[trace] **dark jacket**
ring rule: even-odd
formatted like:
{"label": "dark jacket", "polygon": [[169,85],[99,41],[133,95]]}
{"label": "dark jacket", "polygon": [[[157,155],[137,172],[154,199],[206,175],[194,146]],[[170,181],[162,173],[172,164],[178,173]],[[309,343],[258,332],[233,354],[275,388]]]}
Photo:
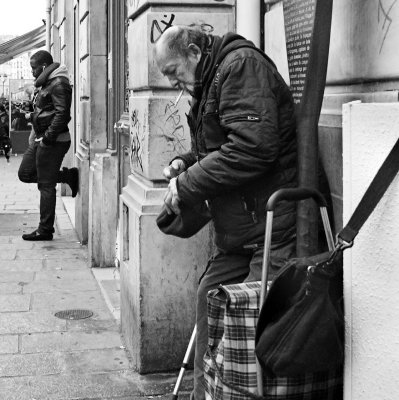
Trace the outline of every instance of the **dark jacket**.
{"label": "dark jacket", "polygon": [[0,137],[4,136],[5,137],[9,137],[9,129],[8,124],[3,122],[0,119]]}
{"label": "dark jacket", "polygon": [[68,124],[71,119],[70,111],[72,96],[72,91],[66,70],[66,68],[57,63],[53,63],[47,67],[35,82],[35,86],[40,88],[34,100],[34,111],[31,115],[31,119],[37,138],[43,137],[44,144],[50,144],[54,142],[59,134],[69,132]]}
{"label": "dark jacket", "polygon": [[25,117],[25,115],[20,112],[16,112],[14,116],[13,115],[12,125],[11,125],[13,130],[19,131],[24,130],[28,130],[28,122]]}
{"label": "dark jacket", "polygon": [[[181,156],[189,167],[178,179],[178,193],[183,204],[192,205],[208,199],[216,231],[216,244],[220,249],[229,250],[251,244],[262,244],[264,239],[265,219],[265,204],[272,193],[281,187],[295,187],[297,183],[296,130],[293,100],[290,91],[271,60],[255,48],[252,43],[235,34],[230,33],[221,38],[214,36],[208,52],[204,55],[196,71],[198,82],[188,118],[192,137],[192,152]],[[283,245],[295,236],[295,205],[281,202],[275,213],[273,228],[273,246]]]}

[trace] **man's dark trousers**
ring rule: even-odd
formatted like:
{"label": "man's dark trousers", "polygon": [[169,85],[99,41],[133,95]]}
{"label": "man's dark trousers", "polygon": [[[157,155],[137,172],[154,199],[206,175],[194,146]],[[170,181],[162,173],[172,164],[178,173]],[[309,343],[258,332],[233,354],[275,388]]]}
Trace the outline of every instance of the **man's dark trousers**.
{"label": "man's dark trousers", "polygon": [[27,183],[37,183],[40,194],[40,221],[38,229],[38,233],[43,234],[50,234],[54,233],[55,208],[56,204],[56,184],[66,181],[62,171],[60,171],[63,159],[70,146],[71,142],[66,142],[56,142],[50,145],[45,145],[40,142],[35,142],[29,146],[24,155],[18,172],[18,176],[21,181]]}
{"label": "man's dark trousers", "polygon": [[[194,365],[194,389],[189,400],[205,400],[205,392],[204,364],[203,359],[208,346],[207,295],[209,291],[217,288],[221,284],[226,285],[244,282],[251,282],[261,280],[263,259],[263,246],[258,247],[253,250],[244,250],[225,253],[217,250],[215,255],[209,260],[205,271],[201,278],[197,292],[196,315],[197,334],[196,339]],[[287,259],[295,256],[295,238],[291,238],[272,251],[268,278],[272,279]]]}

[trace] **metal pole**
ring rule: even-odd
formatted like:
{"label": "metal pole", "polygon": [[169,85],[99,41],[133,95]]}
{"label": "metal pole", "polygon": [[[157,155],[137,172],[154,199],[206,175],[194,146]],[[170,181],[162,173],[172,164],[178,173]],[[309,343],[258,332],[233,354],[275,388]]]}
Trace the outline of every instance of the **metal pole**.
{"label": "metal pole", "polygon": [[[12,123],[11,116],[11,105],[12,99],[11,86],[10,84],[9,97],[9,135],[11,138],[11,121]],[[10,79],[9,82],[11,81]]]}
{"label": "metal pole", "polygon": [[51,25],[51,0],[47,0],[46,9],[46,50],[50,52],[51,38],[50,23]]}
{"label": "metal pole", "polygon": [[[260,314],[267,292],[269,271],[270,257],[271,242],[273,221],[274,211],[267,211],[267,215],[265,231],[265,236],[263,258],[262,266],[261,285],[260,297],[259,314]],[[258,359],[256,357],[257,383],[257,391],[259,396],[263,396],[263,377],[262,368],[260,364]]]}
{"label": "metal pole", "polygon": [[333,250],[335,246],[331,228],[329,220],[328,213],[326,207],[321,207],[320,210],[322,220],[325,232],[328,248],[331,252]]}
{"label": "metal pole", "polygon": [[260,0],[237,0],[236,5],[236,9],[237,33],[243,36],[247,39],[252,41],[259,49],[260,46],[260,26],[258,22],[259,21],[260,9],[261,9]]}
{"label": "metal pole", "polygon": [[[311,40],[309,57],[303,95],[297,114],[298,150],[298,175],[299,187],[318,188],[318,123],[322,104],[327,71],[333,0],[314,0],[316,6],[314,18],[313,35]],[[318,215],[316,204],[308,200],[298,203],[297,222],[297,257],[308,256],[317,252],[317,227]]]}

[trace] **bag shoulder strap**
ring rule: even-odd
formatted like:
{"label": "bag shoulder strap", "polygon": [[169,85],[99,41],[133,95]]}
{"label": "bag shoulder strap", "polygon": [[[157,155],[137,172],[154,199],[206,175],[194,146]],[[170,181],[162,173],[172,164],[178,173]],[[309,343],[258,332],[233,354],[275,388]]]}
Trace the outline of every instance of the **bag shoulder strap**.
{"label": "bag shoulder strap", "polygon": [[399,171],[399,138],[380,168],[364,195],[346,226],[338,233],[338,238],[347,243],[351,244],[361,228],[372,212],[384,194]]}

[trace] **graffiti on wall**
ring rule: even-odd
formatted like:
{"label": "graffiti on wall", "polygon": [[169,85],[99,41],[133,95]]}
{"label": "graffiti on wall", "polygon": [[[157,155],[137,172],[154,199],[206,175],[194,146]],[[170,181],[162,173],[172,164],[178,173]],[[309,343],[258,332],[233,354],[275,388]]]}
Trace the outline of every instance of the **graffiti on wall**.
{"label": "graffiti on wall", "polygon": [[188,146],[186,146],[185,129],[185,125],[182,120],[181,114],[179,108],[175,105],[174,101],[169,101],[161,111],[160,114],[155,116],[154,120],[158,129],[158,135],[165,140],[168,153],[169,152],[178,153],[182,153],[188,151]]}
{"label": "graffiti on wall", "polygon": [[[153,20],[151,26],[150,35],[150,39],[151,43],[155,43],[159,38],[165,30],[172,26],[175,18],[175,14],[170,14],[169,19],[170,20],[161,20],[159,21],[156,19]],[[164,14],[164,18],[168,18],[168,14]]]}
{"label": "graffiti on wall", "polygon": [[183,143],[184,139],[184,127],[181,121],[181,117],[177,108],[174,103],[175,102],[170,101],[165,107],[164,113],[166,124],[170,126],[169,137],[165,136],[169,142],[173,143],[173,151],[180,151],[184,149]]}
{"label": "graffiti on wall", "polygon": [[[165,19],[154,19],[151,24],[150,35],[150,42],[155,43],[159,38],[168,28],[172,27],[175,19],[175,14],[164,14],[163,17]],[[206,34],[210,34],[214,32],[214,27],[210,24],[203,21],[198,21],[200,22],[195,22],[188,25],[190,27],[195,27],[199,29]]]}
{"label": "graffiti on wall", "polygon": [[378,11],[377,18],[379,26],[382,31],[382,37],[380,45],[379,53],[381,53],[385,42],[390,30],[391,26],[393,22],[392,11],[394,7],[398,2],[398,0],[378,0]]}
{"label": "graffiti on wall", "polygon": [[139,167],[142,172],[143,170],[143,159],[142,161],[143,148],[142,144],[144,140],[145,124],[139,120],[139,113],[137,109],[134,109],[130,116],[130,150],[129,148],[131,172],[132,171]]}

